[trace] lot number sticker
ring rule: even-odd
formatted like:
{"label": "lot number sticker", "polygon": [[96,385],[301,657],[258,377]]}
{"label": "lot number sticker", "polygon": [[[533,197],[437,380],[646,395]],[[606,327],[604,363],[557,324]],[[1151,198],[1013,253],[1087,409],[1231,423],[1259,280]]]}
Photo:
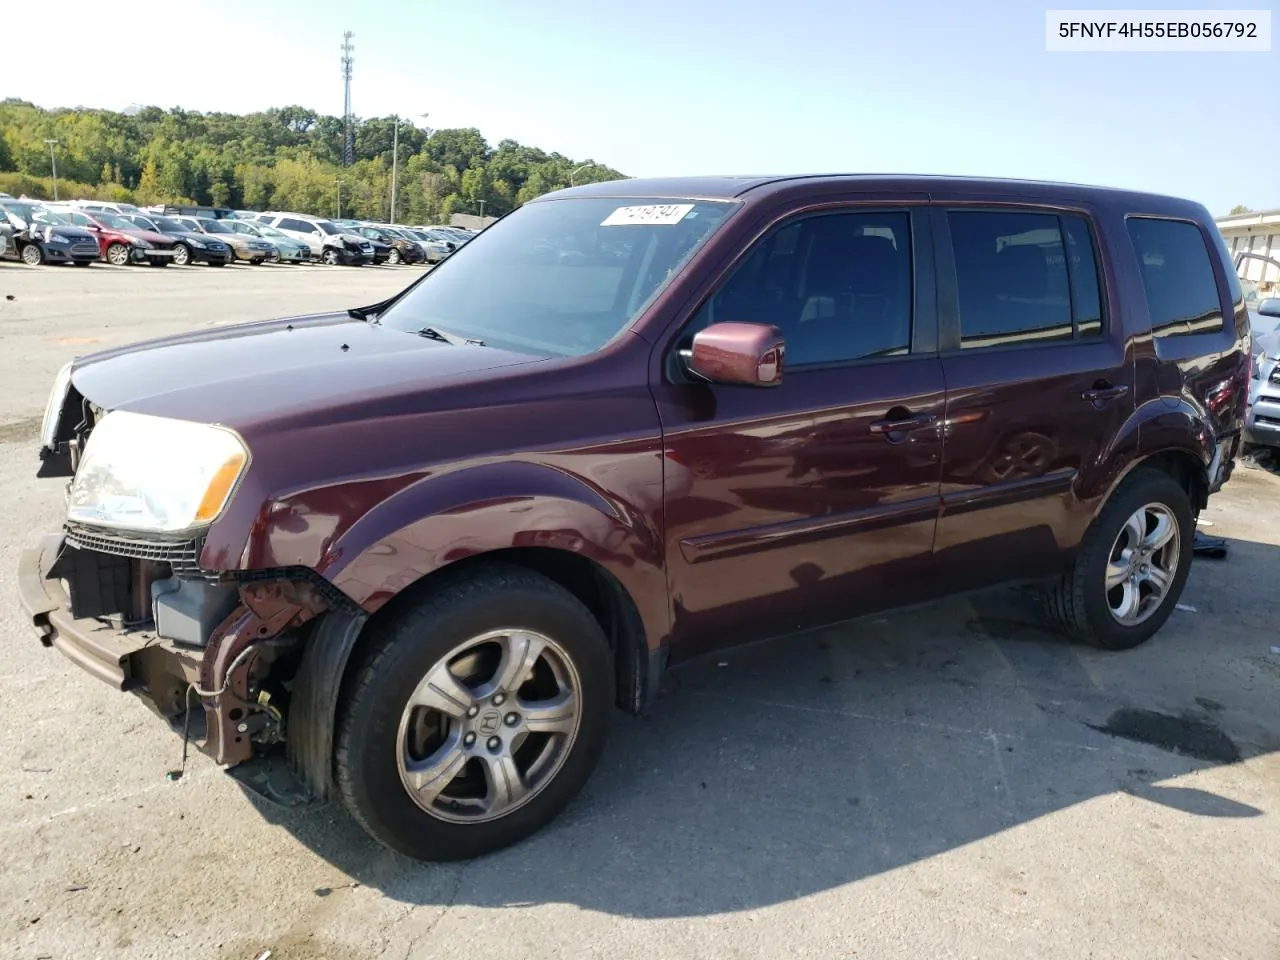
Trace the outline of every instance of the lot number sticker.
{"label": "lot number sticker", "polygon": [[600,225],[604,226],[642,224],[645,225],[669,225],[678,223],[694,208],[694,204],[666,204],[662,205],[644,205],[620,207],[613,211]]}

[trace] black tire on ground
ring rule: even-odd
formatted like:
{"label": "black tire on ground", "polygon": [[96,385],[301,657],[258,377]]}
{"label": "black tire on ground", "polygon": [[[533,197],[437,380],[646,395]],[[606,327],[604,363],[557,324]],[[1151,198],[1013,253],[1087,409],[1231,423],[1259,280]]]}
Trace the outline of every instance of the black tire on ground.
{"label": "black tire on ground", "polygon": [[[1049,587],[1046,597],[1046,611],[1050,620],[1070,638],[1104,649],[1115,650],[1129,649],[1143,643],[1156,633],[1172,613],[1184,587],[1191,564],[1195,531],[1195,519],[1187,491],[1168,474],[1153,468],[1139,467],[1121,483],[1087,531],[1072,567]],[[1106,576],[1112,550],[1127,520],[1137,511],[1147,504],[1162,505],[1175,520],[1179,550],[1171,581],[1158,606],[1145,620],[1134,625],[1123,625],[1113,616],[1107,599]]]}
{"label": "black tire on ground", "polygon": [[175,245],[173,261],[176,265],[184,266],[191,262],[191,252],[189,248],[186,244],[180,242]]}
{"label": "black tire on ground", "polygon": [[21,258],[26,265],[37,266],[43,264],[45,260],[44,254],[42,249],[38,243],[26,243],[21,250]]}
{"label": "black tire on ground", "polygon": [[[558,815],[586,783],[601,754],[610,724],[614,682],[608,643],[597,621],[578,599],[550,579],[519,567],[497,563],[461,576],[449,576],[371,630],[348,671],[336,724],[335,777],[346,808],[371,836],[388,847],[412,858],[434,861],[469,859],[510,845],[536,832]],[[409,795],[399,773],[399,724],[407,702],[424,676],[454,648],[489,631],[504,628],[529,629],[554,639],[577,671],[580,723],[561,765],[528,801],[491,821],[455,823],[428,813]]]}
{"label": "black tire on ground", "polygon": [[119,266],[127,265],[129,263],[130,253],[128,245],[119,243],[113,243],[108,246],[106,253],[106,258],[109,263]]}

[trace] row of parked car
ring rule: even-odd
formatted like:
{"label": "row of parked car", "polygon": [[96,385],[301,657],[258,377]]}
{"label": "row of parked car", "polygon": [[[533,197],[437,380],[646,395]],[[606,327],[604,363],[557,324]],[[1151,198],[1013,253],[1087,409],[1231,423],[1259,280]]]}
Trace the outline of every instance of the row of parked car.
{"label": "row of parked car", "polygon": [[215,208],[149,207],[93,201],[51,202],[0,196],[0,257],[20,260],[30,265],[71,263],[82,267],[101,260],[117,266],[135,263],[160,266],[202,263],[220,267],[235,261],[252,264],[318,262],[343,265],[440,263],[475,235],[464,228],[437,226],[408,226],[343,219],[335,220],[286,211],[223,211]]}

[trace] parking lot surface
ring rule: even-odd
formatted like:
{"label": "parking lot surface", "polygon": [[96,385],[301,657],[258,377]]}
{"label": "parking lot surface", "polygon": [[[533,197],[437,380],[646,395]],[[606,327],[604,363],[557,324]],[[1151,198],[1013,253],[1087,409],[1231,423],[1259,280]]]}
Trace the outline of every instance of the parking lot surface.
{"label": "parking lot surface", "polygon": [[259,960],[463,957],[971,958],[1260,958],[1280,957],[1280,657],[1274,605],[1280,569],[1280,476],[1242,468],[1203,516],[1231,545],[1226,561],[1196,559],[1181,606],[1155,640],[1133,652],[1107,653],[1070,645],[1042,627],[1027,592],[1008,588],[732,650],[674,673],[649,719],[619,717],[597,776],[564,816],[525,844],[472,863],[422,866],[378,848],[337,807],[287,812],[250,798],[200,755],[179,781],[165,779],[180,764],[181,742],[139,702],[100,683],[39,644],[17,607],[17,551],[60,523],[61,482],[34,480],[39,418],[54,371],[77,353],[194,327],[372,303],[416,277],[416,268],[36,269],[0,263],[0,492],[0,710],[0,937],[4,956],[77,960],[94,957]]}

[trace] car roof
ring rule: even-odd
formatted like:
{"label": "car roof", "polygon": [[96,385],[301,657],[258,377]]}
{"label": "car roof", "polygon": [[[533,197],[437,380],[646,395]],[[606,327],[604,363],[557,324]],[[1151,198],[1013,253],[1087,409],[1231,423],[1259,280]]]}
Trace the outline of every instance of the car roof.
{"label": "car roof", "polygon": [[831,173],[825,174],[636,178],[598,182],[551,192],[530,202],[540,202],[571,197],[666,198],[717,200],[752,200],[791,188],[843,186],[855,192],[889,189],[931,193],[988,193],[1005,197],[1025,197],[1077,199],[1084,195],[1104,194],[1113,199],[1127,197],[1136,200],[1183,204],[1186,200],[1176,197],[1119,188],[1043,180],[923,174],[867,173]]}

